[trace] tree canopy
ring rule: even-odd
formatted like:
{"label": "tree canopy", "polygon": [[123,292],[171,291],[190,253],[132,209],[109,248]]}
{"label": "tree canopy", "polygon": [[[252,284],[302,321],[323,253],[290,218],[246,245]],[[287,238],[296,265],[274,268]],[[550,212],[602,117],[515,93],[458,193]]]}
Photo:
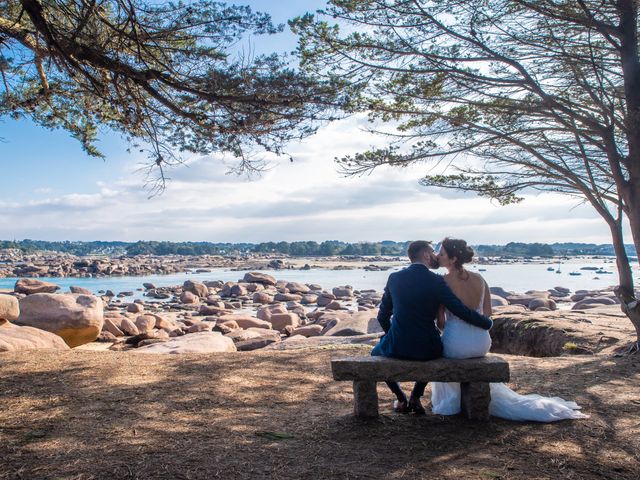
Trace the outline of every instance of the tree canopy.
{"label": "tree canopy", "polygon": [[65,129],[78,139],[89,156],[102,156],[95,143],[101,125],[123,133],[135,146],[148,151],[154,188],[164,188],[164,167],[180,161],[180,151],[206,154],[215,151],[229,152],[239,159],[238,170],[259,169],[263,163],[251,152],[266,151],[282,154],[283,145],[290,139],[303,137],[315,131],[314,120],[328,116],[337,90],[289,68],[286,58],[276,55],[252,57],[232,50],[248,33],[264,35],[279,32],[283,27],[274,25],[268,15],[254,12],[247,6],[231,6],[207,0],[184,2],[141,0],[1,0],[0,5],[0,117],[27,117],[43,127]]}
{"label": "tree canopy", "polygon": [[568,194],[591,204],[610,228],[620,274],[620,295],[640,337],[640,311],[634,294],[632,274],[623,239],[623,221],[628,217],[636,250],[640,254],[640,58],[638,52],[638,2],[631,0],[334,0],[324,13],[296,18],[291,25],[300,34],[299,49],[303,66],[314,75],[346,79],[360,91],[343,106],[348,111],[368,111],[372,121],[390,122],[397,130],[386,133],[390,145],[338,159],[346,174],[362,174],[382,165],[401,166],[432,160],[447,166],[423,176],[422,185],[472,191],[505,204],[520,201],[519,191],[535,190]]}

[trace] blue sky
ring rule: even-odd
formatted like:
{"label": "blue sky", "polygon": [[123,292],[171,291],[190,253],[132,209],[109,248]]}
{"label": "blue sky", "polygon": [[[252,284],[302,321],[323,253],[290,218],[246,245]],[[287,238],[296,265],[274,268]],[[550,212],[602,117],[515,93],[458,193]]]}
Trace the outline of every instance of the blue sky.
{"label": "blue sky", "polygon": [[[425,172],[425,166],[401,170],[381,169],[363,178],[341,178],[332,159],[383,143],[362,130],[365,120],[354,118],[323,127],[316,136],[288,147],[296,162],[274,159],[273,168],[263,176],[252,180],[225,175],[226,165],[232,160],[217,155],[187,158],[187,165],[169,173],[172,180],[164,194],[150,199],[143,187],[144,177],[137,170],[145,155],[126,153],[127,144],[115,134],[105,131],[100,135],[100,149],[106,156],[106,161],[86,156],[77,141],[62,131],[49,131],[26,121],[0,120],[0,239],[87,240],[259,241],[340,239],[346,241],[403,240],[421,238],[438,240],[445,236],[463,237],[472,243],[505,243],[509,241],[541,242],[570,241],[606,243],[610,241],[606,225],[590,208],[567,198],[549,195],[529,196],[520,205],[501,207],[469,194],[425,190],[416,183]],[[324,6],[321,0],[278,1],[255,0],[248,3],[256,10],[268,11],[277,23]],[[290,52],[295,46],[295,38],[288,30],[272,37],[247,40],[252,49],[258,53],[271,51]]]}

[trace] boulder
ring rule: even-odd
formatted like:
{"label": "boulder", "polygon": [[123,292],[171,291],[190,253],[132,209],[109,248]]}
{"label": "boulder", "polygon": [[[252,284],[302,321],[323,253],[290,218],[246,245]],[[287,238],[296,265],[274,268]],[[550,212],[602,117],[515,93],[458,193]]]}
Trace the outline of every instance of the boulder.
{"label": "boulder", "polygon": [[185,316],[184,320],[183,318],[183,323],[187,326],[191,326],[201,322],[201,320],[199,319],[194,319],[189,316]]}
{"label": "boulder", "polygon": [[546,309],[550,311],[556,310],[557,306],[555,301],[549,298],[536,298],[529,302],[528,307],[531,311],[537,311],[542,309]]}
{"label": "boulder", "polygon": [[150,290],[146,290],[145,295],[151,298],[162,299],[167,299],[171,297],[169,293],[162,291],[154,289]]}
{"label": "boulder", "polygon": [[580,301],[579,303],[587,304],[591,304],[595,303],[603,305],[612,305],[619,304],[618,298],[599,295],[600,296],[588,297]]}
{"label": "boulder", "polygon": [[165,342],[141,347],[134,351],[140,353],[159,354],[205,353],[228,352],[234,352],[237,350],[233,342],[230,338],[224,337],[220,332],[201,332],[172,338]]}
{"label": "boulder", "polygon": [[296,313],[302,317],[305,317],[307,312],[306,308],[301,304],[296,302],[287,302],[286,307],[289,312],[291,312]]}
{"label": "boulder", "polygon": [[93,295],[93,292],[90,290],[82,287],[74,286],[70,286],[69,289],[71,293],[78,294],[89,295]]}
{"label": "boulder", "polygon": [[[377,320],[377,310],[366,311],[351,313],[347,312],[337,315],[339,321],[336,325],[324,332],[324,336],[344,336],[363,335],[384,332]],[[324,314],[321,319],[325,317]]]}
{"label": "boulder", "polygon": [[231,289],[235,284],[235,282],[229,281],[228,281],[223,284],[222,288],[218,292],[220,296],[225,297],[226,297],[230,296],[231,290]]}
{"label": "boulder", "polygon": [[328,310],[339,310],[343,308],[341,304],[338,300],[333,300],[324,307]]}
{"label": "boulder", "polygon": [[17,351],[42,348],[46,349],[69,350],[69,347],[61,337],[53,333],[40,329],[27,326],[18,326],[4,320],[0,320],[0,352],[11,351]]}
{"label": "boulder", "polygon": [[596,295],[591,293],[587,291],[578,291],[571,295],[570,300],[574,302],[578,302],[592,295]]}
{"label": "boulder", "polygon": [[154,329],[156,324],[156,319],[153,315],[145,314],[137,317],[135,321],[136,326],[141,333],[150,331]]}
{"label": "boulder", "polygon": [[132,313],[140,313],[144,311],[144,305],[143,305],[139,303],[132,303],[127,306],[127,312]]}
{"label": "boulder", "polygon": [[297,294],[291,293],[277,293],[274,297],[274,301],[281,302],[296,301],[300,301],[302,298],[302,296]]}
{"label": "boulder", "polygon": [[254,303],[263,304],[269,304],[273,302],[274,301],[274,297],[263,291],[259,292],[255,292],[252,298],[252,299]]}
{"label": "boulder", "polygon": [[154,337],[157,339],[166,339],[170,338],[169,333],[163,330],[158,330],[154,331]]}
{"label": "boulder", "polygon": [[105,318],[104,320],[104,324],[103,329],[112,334],[116,337],[120,337],[124,336],[124,333],[116,323],[110,318]]}
{"label": "boulder", "polygon": [[333,295],[337,298],[349,298],[353,296],[353,288],[350,286],[341,286],[339,287],[334,287],[332,290]]}
{"label": "boulder", "polygon": [[243,285],[247,290],[248,292],[253,293],[264,290],[266,288],[263,284],[259,283],[244,283]]}
{"label": "boulder", "polygon": [[222,299],[218,296],[209,294],[205,300],[207,305],[214,307],[217,307],[222,309],[226,308],[225,306],[225,302],[221,300]]}
{"label": "boulder", "polygon": [[281,339],[272,337],[262,336],[254,338],[245,340],[237,342],[235,345],[238,351],[251,351],[263,348],[271,344],[282,341]]}
{"label": "boulder", "polygon": [[184,304],[195,304],[199,302],[199,297],[190,291],[183,291],[180,295],[180,302]]}
{"label": "boulder", "polygon": [[24,278],[17,281],[14,287],[14,291],[18,293],[22,293],[28,295],[39,293],[53,293],[60,289],[60,286],[52,283],[29,278]]}
{"label": "boulder", "polygon": [[310,288],[306,285],[301,283],[295,282],[287,282],[286,287],[290,293],[298,293],[305,294],[309,292]]}
{"label": "boulder", "polygon": [[285,327],[289,326],[296,327],[300,324],[300,317],[295,313],[278,313],[272,315],[270,320],[273,329],[282,332],[284,332]]}
{"label": "boulder", "polygon": [[168,341],[168,336],[167,334],[167,338],[150,338],[139,341],[136,346],[138,348],[144,347],[150,345],[161,343]]}
{"label": "boulder", "polygon": [[[96,340],[96,342],[114,343],[118,342],[118,340],[117,336],[108,331],[104,330],[100,333],[100,334]],[[93,344],[88,344],[84,346],[84,347],[88,347]]]}
{"label": "boulder", "polygon": [[491,295],[491,306],[494,307],[508,306],[509,302],[504,297],[492,294]]}
{"label": "boulder", "polygon": [[190,280],[186,280],[183,285],[183,291],[188,291],[202,298],[206,298],[209,292],[207,286],[200,282]]}
{"label": "boulder", "polygon": [[259,272],[246,272],[243,279],[246,282],[260,283],[264,285],[276,285],[276,279],[270,275]]}
{"label": "boulder", "polygon": [[308,305],[309,304],[313,304],[317,302],[318,300],[318,295],[310,293],[302,296],[300,303]]}
{"label": "boulder", "polygon": [[254,327],[266,329],[271,329],[272,327],[271,323],[245,314],[233,314],[229,315],[223,315],[219,317],[219,322],[224,323],[228,321],[235,321],[237,325],[241,328],[247,328]]}
{"label": "boulder", "polygon": [[273,338],[277,337],[278,340],[280,340],[280,334],[274,330],[270,330],[253,328],[247,329],[238,328],[230,331],[224,334],[224,336],[230,338],[235,342],[239,342],[257,338]]}
{"label": "boulder", "polygon": [[107,317],[109,319],[119,328],[124,317],[118,312],[114,311],[105,311],[103,316],[106,321]]}
{"label": "boulder", "polygon": [[259,308],[256,313],[256,317],[261,320],[270,321],[273,314],[283,314],[288,313],[287,309],[284,305],[280,304],[275,304],[277,305],[272,305]]}
{"label": "boulder", "polygon": [[0,320],[14,321],[18,318],[19,314],[19,303],[17,298],[10,295],[0,294]]}
{"label": "boulder", "polygon": [[530,294],[510,295],[506,298],[509,303],[513,305],[521,305],[528,306],[530,302],[536,299],[543,298],[548,298],[548,292],[544,292],[544,294]]}
{"label": "boulder", "polygon": [[199,322],[187,328],[186,332],[190,334],[201,332],[206,332],[211,331],[214,325],[209,323]]}
{"label": "boulder", "polygon": [[514,295],[514,292],[510,292],[505,290],[501,287],[490,287],[490,291],[492,295],[494,295],[499,296],[506,299],[508,297]]}
{"label": "boulder", "polygon": [[221,323],[217,322],[215,326],[211,329],[214,331],[221,332],[219,333],[225,334],[229,333],[234,330],[239,329],[239,328],[235,321],[227,321],[229,322]]}
{"label": "boulder", "polygon": [[199,309],[199,314],[203,316],[220,315],[232,314],[232,311],[223,307],[216,306],[212,305],[201,305]]}
{"label": "boulder", "polygon": [[103,325],[103,303],[98,297],[85,295],[37,293],[25,297],[20,300],[20,315],[16,323],[46,330],[61,336],[71,348],[94,341],[99,335]]}
{"label": "boulder", "polygon": [[583,310],[605,305],[613,305],[617,303],[614,299],[604,296],[599,296],[595,297],[588,297],[583,299],[579,301],[573,305],[572,310]]}
{"label": "boulder", "polygon": [[120,329],[127,335],[134,336],[139,335],[139,331],[135,323],[128,318],[123,318],[120,325]]}
{"label": "boulder", "polygon": [[239,297],[244,296],[248,294],[248,289],[243,285],[239,284],[235,284],[230,288],[229,292],[229,296],[234,297]]}
{"label": "boulder", "polygon": [[286,262],[280,259],[273,259],[275,260],[271,260],[268,264],[268,267],[272,269],[281,269],[286,267]]}
{"label": "boulder", "polygon": [[176,326],[174,322],[159,315],[154,314],[153,316],[154,316],[156,321],[155,326],[155,328],[160,329],[167,329],[172,330],[176,328]]}
{"label": "boulder", "polygon": [[568,297],[570,294],[567,292],[562,291],[554,289],[550,289],[548,290],[549,294],[553,297],[560,298]]}
{"label": "boulder", "polygon": [[337,298],[332,294],[327,293],[323,292],[324,293],[321,293],[317,300],[317,305],[321,307],[329,304],[333,301]]}
{"label": "boulder", "polygon": [[306,337],[312,337],[321,335],[323,329],[323,325],[318,325],[312,324],[314,325],[307,325],[298,327],[292,330],[291,335],[292,336],[296,335],[300,335]]}

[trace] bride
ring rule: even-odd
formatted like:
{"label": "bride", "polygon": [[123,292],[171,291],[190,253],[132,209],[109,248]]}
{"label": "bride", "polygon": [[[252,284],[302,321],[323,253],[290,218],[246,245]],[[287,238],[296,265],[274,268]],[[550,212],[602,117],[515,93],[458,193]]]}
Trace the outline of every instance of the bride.
{"label": "bride", "polygon": [[[566,419],[588,418],[588,416],[578,411],[579,407],[575,402],[567,401],[557,397],[544,397],[536,394],[522,395],[515,392],[502,383],[490,383],[491,397],[490,414],[507,420],[549,422]],[[438,255],[439,265],[449,271],[443,278],[459,299],[470,308],[476,308],[479,313],[491,316],[491,300],[489,288],[481,275],[466,270],[463,265],[471,261],[474,253],[464,240],[445,238],[442,242]],[[491,339],[488,331],[474,326],[458,318],[442,306],[438,315],[438,327],[442,330],[443,356],[449,358],[472,358],[487,355],[491,346]],[[460,383],[449,383],[433,382],[431,386],[432,390],[432,413],[444,415],[452,415],[460,413]]]}

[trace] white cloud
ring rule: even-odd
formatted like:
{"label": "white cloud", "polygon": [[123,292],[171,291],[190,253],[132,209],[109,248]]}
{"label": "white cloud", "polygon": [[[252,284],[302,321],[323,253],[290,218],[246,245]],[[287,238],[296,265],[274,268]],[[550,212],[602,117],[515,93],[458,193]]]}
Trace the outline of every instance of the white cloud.
{"label": "white cloud", "polygon": [[95,187],[76,192],[71,188],[59,195],[50,195],[55,190],[41,190],[48,197],[21,203],[0,196],[0,224],[4,225],[1,237],[83,240],[125,240],[222,241],[315,240],[336,239],[348,241],[429,239],[438,240],[448,235],[465,238],[472,243],[504,243],[509,241],[540,242],[566,241],[609,242],[608,231],[603,221],[587,206],[575,206],[577,201],[556,195],[528,195],[521,204],[502,207],[471,194],[422,188],[417,180],[426,173],[427,166],[414,166],[403,169],[382,168],[365,177],[344,178],[337,173],[334,158],[382,144],[382,140],[358,129],[362,124],[362,118],[327,125],[314,137],[289,148],[295,162],[274,161],[273,168],[254,180],[227,174],[223,163],[234,161],[220,156],[187,158],[186,165],[169,171],[170,182],[164,194],[150,198],[143,187],[144,179],[133,164],[116,182],[93,179]]}

